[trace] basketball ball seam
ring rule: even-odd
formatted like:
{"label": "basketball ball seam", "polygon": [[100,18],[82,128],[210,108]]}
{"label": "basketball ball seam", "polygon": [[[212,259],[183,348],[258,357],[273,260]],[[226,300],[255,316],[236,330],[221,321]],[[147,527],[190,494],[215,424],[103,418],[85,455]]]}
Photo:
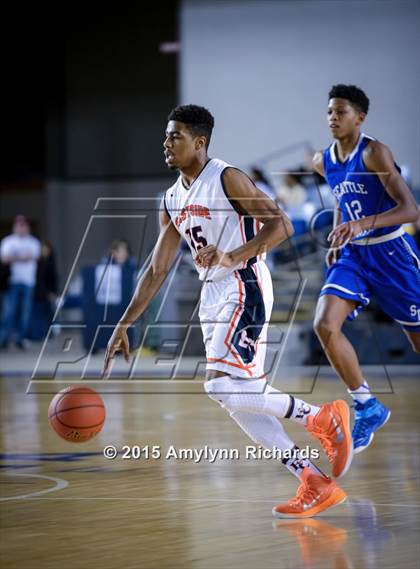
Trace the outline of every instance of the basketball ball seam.
{"label": "basketball ball seam", "polygon": [[56,408],[60,401],[66,396],[70,394],[83,395],[88,394],[95,395],[99,395],[97,392],[92,389],[88,387],[84,387],[84,386],[73,388],[72,386],[68,386],[61,394],[61,395],[56,402],[54,408],[56,413]]}
{"label": "basketball ball seam", "polygon": [[104,420],[94,425],[84,426],[79,426],[69,425],[60,420],[58,414],[54,414],[51,418],[52,420],[55,416],[57,420],[61,425],[71,429],[77,430],[92,429],[104,424]]}
{"label": "basketball ball seam", "polygon": [[81,408],[94,407],[100,407],[104,409],[105,409],[105,406],[104,405],[96,404],[88,404],[84,405],[80,405],[73,407],[62,409],[61,408],[58,412],[55,406],[55,408],[53,414],[48,418],[52,418],[56,414],[65,412]]}

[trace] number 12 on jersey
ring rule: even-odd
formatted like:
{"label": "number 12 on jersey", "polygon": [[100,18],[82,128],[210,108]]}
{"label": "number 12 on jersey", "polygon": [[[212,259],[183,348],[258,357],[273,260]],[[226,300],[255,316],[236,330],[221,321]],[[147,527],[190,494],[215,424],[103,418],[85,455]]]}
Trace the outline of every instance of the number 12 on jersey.
{"label": "number 12 on jersey", "polygon": [[365,217],[361,214],[362,210],[362,206],[359,200],[354,200],[350,202],[350,204],[346,203],[344,204],[347,210],[349,216],[352,221],[356,221],[362,219],[360,218]]}

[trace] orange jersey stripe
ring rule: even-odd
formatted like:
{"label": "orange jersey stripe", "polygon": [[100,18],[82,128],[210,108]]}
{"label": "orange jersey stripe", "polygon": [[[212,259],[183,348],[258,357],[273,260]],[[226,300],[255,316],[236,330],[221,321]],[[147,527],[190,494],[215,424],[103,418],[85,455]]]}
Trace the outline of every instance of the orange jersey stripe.
{"label": "orange jersey stripe", "polygon": [[207,361],[211,363],[211,362],[216,363],[223,363],[230,366],[242,369],[247,372],[250,377],[252,377],[252,371],[250,371],[249,367],[255,367],[255,363],[250,366],[246,366],[232,362],[227,361],[227,360],[216,358],[208,358]]}

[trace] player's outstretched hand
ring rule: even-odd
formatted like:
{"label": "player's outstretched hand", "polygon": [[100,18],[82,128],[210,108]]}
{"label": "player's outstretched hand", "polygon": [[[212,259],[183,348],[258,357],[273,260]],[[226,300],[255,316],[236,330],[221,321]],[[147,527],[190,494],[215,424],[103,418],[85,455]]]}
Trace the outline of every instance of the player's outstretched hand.
{"label": "player's outstretched hand", "polygon": [[108,343],[106,352],[105,357],[103,369],[102,376],[106,375],[109,371],[111,366],[112,360],[116,352],[122,351],[125,361],[128,362],[129,360],[129,341],[127,333],[127,325],[120,325],[119,323],[116,327]]}
{"label": "player's outstretched hand", "polygon": [[231,255],[218,249],[213,245],[208,245],[202,248],[198,251],[196,256],[195,261],[200,267],[208,268],[216,265],[220,265],[228,268],[232,266],[233,262]]}
{"label": "player's outstretched hand", "polygon": [[336,227],[332,230],[328,236],[327,240],[331,243],[331,246],[335,248],[344,246],[348,243],[355,237],[362,233],[363,231],[360,221],[349,221],[341,224]]}

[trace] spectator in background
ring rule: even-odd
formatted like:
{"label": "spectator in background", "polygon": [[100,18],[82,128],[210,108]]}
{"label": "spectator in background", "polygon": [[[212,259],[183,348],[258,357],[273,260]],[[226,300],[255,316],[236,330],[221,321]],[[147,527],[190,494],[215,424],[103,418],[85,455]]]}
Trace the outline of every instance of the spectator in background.
{"label": "spectator in background", "polygon": [[[82,269],[82,279],[81,306],[85,327],[82,332],[84,346],[93,354],[106,347],[112,332],[112,328],[117,323],[124,311],[127,302],[132,296],[136,282],[137,263],[132,257],[128,241],[120,237],[111,242],[107,255],[102,257],[99,263],[93,266],[87,266]],[[133,341],[133,328],[130,332]]]}
{"label": "spectator in background", "polygon": [[[113,305],[118,305],[122,302],[121,297],[123,289],[122,287],[123,271],[130,271],[133,275],[133,287],[135,281],[137,264],[135,260],[131,255],[131,251],[129,243],[126,239],[118,238],[111,242],[107,255],[102,257],[100,261],[95,267],[95,303],[106,306]],[[86,275],[82,278],[85,282]],[[86,287],[86,281],[82,286]]]}
{"label": "spectator in background", "polygon": [[42,340],[47,334],[53,315],[53,307],[56,301],[58,293],[58,276],[56,266],[55,255],[51,244],[47,241],[43,241],[41,245],[41,255],[37,263],[36,282],[34,292],[34,298],[32,314],[29,337],[33,340]]}
{"label": "spectator in background", "polygon": [[2,240],[0,246],[0,255],[2,263],[10,265],[10,273],[9,286],[4,298],[3,307],[3,314],[0,331],[0,347],[6,348],[16,322],[16,344],[19,349],[24,349],[24,342],[32,309],[33,297],[33,292],[35,284],[37,265],[37,261],[40,256],[41,250],[40,242],[30,234],[30,226],[26,218],[22,215],[17,215],[14,221],[13,233]]}
{"label": "spectator in background", "polygon": [[277,197],[284,206],[287,212],[293,212],[293,210],[298,210],[307,200],[307,192],[304,186],[302,185],[300,177],[292,173],[284,174],[281,186],[277,190]]}
{"label": "spectator in background", "polygon": [[99,263],[95,268],[95,279],[96,303],[103,305],[118,305],[121,303],[123,270],[130,269],[133,271],[133,279],[135,279],[135,274],[136,264],[134,260],[131,256],[130,245],[126,239],[118,238],[111,243],[107,257],[103,257]]}
{"label": "spectator in background", "polygon": [[113,264],[123,265],[128,264],[135,268],[137,265],[131,254],[131,251],[129,243],[126,239],[120,238],[114,240],[111,244],[108,257],[103,259],[102,262],[105,263],[109,260]]}
{"label": "spectator in background", "polygon": [[251,168],[250,178],[254,182],[255,186],[263,192],[274,201],[276,201],[276,195],[274,190],[272,186],[262,170],[256,167]]}

